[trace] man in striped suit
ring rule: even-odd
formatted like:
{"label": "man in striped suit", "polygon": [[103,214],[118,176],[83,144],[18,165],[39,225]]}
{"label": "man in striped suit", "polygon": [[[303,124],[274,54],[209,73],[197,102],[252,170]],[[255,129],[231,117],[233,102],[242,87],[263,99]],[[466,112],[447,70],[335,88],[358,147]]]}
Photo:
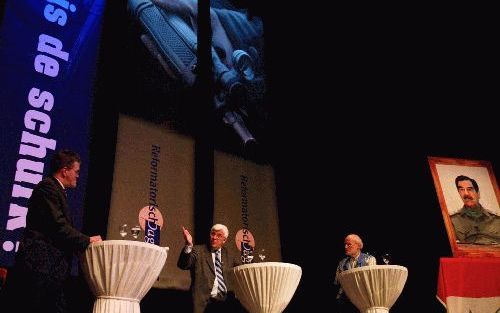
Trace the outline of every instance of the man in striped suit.
{"label": "man in striped suit", "polygon": [[211,227],[209,244],[205,245],[193,245],[193,240],[189,231],[182,226],[185,242],[185,246],[180,255],[177,264],[179,268],[186,270],[190,270],[191,276],[191,288],[194,313],[225,312],[244,312],[241,306],[232,293],[229,280],[230,272],[233,267],[241,264],[241,258],[235,255],[231,255],[230,251],[224,247],[229,234],[227,227],[221,224],[216,224]]}

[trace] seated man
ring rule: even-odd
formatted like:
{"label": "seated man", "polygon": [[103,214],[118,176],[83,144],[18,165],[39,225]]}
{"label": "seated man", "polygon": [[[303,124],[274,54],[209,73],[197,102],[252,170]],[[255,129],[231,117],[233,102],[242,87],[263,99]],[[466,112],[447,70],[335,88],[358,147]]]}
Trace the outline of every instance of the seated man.
{"label": "seated man", "polygon": [[[341,272],[358,267],[370,265],[376,265],[376,258],[366,253],[362,253],[361,251],[363,247],[363,242],[359,236],[355,234],[349,234],[344,241],[345,245],[344,246],[346,257],[340,261],[337,267],[334,285],[339,285],[338,277]],[[339,313],[359,313],[359,311],[349,300],[340,286],[336,297],[338,310]]]}

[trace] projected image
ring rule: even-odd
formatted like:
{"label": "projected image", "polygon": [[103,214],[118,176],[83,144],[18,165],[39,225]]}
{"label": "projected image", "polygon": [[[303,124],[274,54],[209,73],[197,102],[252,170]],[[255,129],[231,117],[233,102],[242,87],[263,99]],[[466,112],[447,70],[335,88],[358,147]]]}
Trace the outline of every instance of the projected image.
{"label": "projected image", "polygon": [[[250,15],[248,10],[235,7],[227,1],[212,1],[210,9],[210,22],[212,33],[211,61],[213,65],[213,74],[214,92],[213,107],[217,121],[231,127],[244,146],[258,142],[259,128],[265,123],[266,117],[263,101],[265,89],[263,43],[263,22],[259,17]],[[152,58],[158,59],[158,65],[163,68],[171,80],[181,81],[186,88],[192,87],[196,80],[198,61],[197,47],[198,47],[197,32],[201,33],[198,24],[198,3],[193,0],[128,0],[128,10],[142,29],[140,38],[149,51]]]}

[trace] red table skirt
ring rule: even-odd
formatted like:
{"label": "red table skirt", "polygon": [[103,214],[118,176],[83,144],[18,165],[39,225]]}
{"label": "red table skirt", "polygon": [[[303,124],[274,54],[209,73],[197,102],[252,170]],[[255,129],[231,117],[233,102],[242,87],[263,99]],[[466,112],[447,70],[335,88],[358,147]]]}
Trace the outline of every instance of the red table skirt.
{"label": "red table skirt", "polygon": [[438,282],[437,298],[446,306],[449,313],[458,312],[487,313],[496,313],[500,308],[500,258],[476,258],[458,257],[456,258],[441,258],[440,262]]}

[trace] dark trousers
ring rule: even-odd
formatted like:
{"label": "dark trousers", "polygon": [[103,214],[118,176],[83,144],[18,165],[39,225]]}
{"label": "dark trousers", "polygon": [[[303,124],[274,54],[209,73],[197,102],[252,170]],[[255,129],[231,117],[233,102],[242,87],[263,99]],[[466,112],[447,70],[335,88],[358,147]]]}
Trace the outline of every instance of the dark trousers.
{"label": "dark trousers", "polygon": [[51,277],[38,273],[29,273],[32,275],[27,275],[13,270],[9,275],[6,283],[5,294],[5,300],[9,303],[11,308],[16,308],[16,312],[22,313],[35,312],[53,312],[62,313],[67,312],[67,306],[64,293],[65,282],[55,282]]}
{"label": "dark trousers", "polygon": [[360,312],[354,304],[344,295],[337,299],[336,311],[334,312],[339,313],[360,313]]}
{"label": "dark trousers", "polygon": [[240,302],[236,299],[232,293],[230,292],[224,300],[222,300],[211,298],[210,299],[204,312],[205,313],[245,313],[247,312],[243,307]]}
{"label": "dark trousers", "polygon": [[67,286],[70,273],[70,269],[68,261],[61,252],[41,239],[26,234],[16,255],[15,265],[9,271],[9,275],[6,282],[6,300],[11,303],[17,312],[39,312],[62,313],[67,312],[67,306],[65,298],[64,290]]}

